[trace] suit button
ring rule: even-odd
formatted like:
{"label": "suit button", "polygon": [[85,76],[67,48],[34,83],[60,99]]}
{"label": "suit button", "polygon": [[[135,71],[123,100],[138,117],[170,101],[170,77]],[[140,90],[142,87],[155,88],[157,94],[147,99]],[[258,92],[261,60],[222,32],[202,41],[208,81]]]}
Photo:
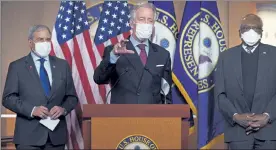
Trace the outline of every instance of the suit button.
{"label": "suit button", "polygon": [[135,93],[138,95],[136,96],[140,96],[140,92]]}
{"label": "suit button", "polygon": [[242,94],[241,92],[241,96],[244,96],[243,92]]}

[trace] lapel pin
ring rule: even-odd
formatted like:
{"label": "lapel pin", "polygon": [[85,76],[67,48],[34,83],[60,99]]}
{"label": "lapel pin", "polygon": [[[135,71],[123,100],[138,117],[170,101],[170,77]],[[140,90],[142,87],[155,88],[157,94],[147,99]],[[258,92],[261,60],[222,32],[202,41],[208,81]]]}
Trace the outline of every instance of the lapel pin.
{"label": "lapel pin", "polygon": [[56,66],[53,66],[54,69]]}
{"label": "lapel pin", "polygon": [[32,69],[32,66],[29,66],[29,69]]}
{"label": "lapel pin", "polygon": [[266,54],[266,52],[263,52],[263,54]]}

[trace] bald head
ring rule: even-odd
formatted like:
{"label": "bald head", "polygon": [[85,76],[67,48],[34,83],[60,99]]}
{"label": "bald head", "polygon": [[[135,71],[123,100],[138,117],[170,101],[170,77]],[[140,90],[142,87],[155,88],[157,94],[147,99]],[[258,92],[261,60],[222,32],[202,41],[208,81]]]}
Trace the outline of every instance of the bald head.
{"label": "bald head", "polygon": [[257,33],[262,34],[263,23],[260,17],[254,14],[248,14],[242,18],[240,28],[240,32],[243,33],[249,31],[251,29],[252,29],[257,32]]}

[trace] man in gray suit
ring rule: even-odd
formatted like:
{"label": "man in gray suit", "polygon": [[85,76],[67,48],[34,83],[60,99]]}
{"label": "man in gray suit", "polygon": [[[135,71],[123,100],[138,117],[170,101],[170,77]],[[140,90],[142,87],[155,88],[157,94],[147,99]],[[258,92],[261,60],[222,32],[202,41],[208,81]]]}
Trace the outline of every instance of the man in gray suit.
{"label": "man in gray suit", "polygon": [[[48,27],[43,25],[37,25],[30,28],[29,35],[29,46],[31,51],[28,55],[10,63],[4,90],[2,103],[4,107],[9,109],[17,114],[14,135],[14,141],[17,149],[64,149],[65,144],[67,141],[67,129],[65,117],[77,104],[78,101],[69,65],[66,61],[53,56],[49,56],[51,48],[51,33]],[[54,130],[52,131],[38,121],[49,117],[53,120],[59,119],[60,121]]]}
{"label": "man in gray suit", "polygon": [[[171,103],[171,92],[170,87],[172,83],[170,53],[162,47],[153,43],[149,40],[152,36],[155,21],[157,17],[156,9],[152,3],[142,3],[137,5],[131,10],[130,25],[133,32],[127,41],[123,41],[113,46],[106,47],[103,58],[100,64],[96,69],[94,75],[94,81],[98,84],[106,84],[110,83],[113,87],[112,91],[111,100],[111,104],[154,104]],[[166,81],[168,89],[167,92],[161,89],[162,81]]]}
{"label": "man in gray suit", "polygon": [[276,130],[276,108],[275,110],[276,102],[276,47],[264,44],[261,43],[262,31],[263,24],[261,18],[253,14],[249,14],[241,19],[240,36],[242,40],[242,44],[228,50],[221,55],[216,73],[216,83],[215,92],[219,109],[224,117],[226,122],[225,125],[225,141],[228,145],[230,149],[276,149],[276,138],[275,134]]}

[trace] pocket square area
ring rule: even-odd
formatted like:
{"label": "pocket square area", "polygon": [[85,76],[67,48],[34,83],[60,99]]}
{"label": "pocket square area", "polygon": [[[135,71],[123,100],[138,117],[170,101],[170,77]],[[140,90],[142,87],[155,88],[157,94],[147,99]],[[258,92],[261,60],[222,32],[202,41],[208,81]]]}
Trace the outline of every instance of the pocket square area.
{"label": "pocket square area", "polygon": [[156,67],[163,67],[165,65],[161,64],[160,65],[156,65]]}

